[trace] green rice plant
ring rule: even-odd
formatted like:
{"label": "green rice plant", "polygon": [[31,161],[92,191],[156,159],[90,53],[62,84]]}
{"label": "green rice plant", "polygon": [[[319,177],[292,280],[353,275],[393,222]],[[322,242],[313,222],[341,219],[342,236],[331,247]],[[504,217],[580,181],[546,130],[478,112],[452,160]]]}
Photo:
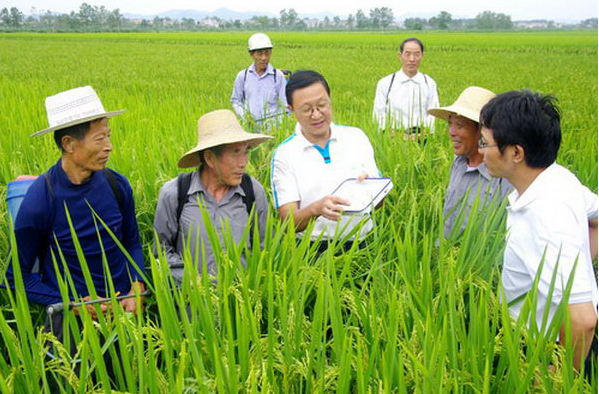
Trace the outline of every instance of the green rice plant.
{"label": "green rice plant", "polygon": [[[464,232],[444,240],[442,207],[452,154],[442,121],[423,143],[403,140],[402,135],[378,132],[371,116],[376,81],[400,68],[396,56],[398,42],[414,33],[391,34],[285,33],[272,33],[275,44],[272,60],[276,68],[315,69],[323,73],[331,85],[335,123],[361,127],[370,138],[381,174],[393,178],[394,187],[381,208],[372,213],[375,226],[362,249],[356,244],[341,254],[338,244],[320,256],[307,237],[297,238],[290,221],[281,221],[270,211],[263,246],[251,225],[238,245],[227,229],[220,233],[208,225],[209,240],[215,246],[218,274],[212,279],[186,246],[183,252],[185,267],[183,284],[176,287],[161,247],[154,248],[153,216],[160,187],[177,174],[176,160],[197,142],[196,120],[205,112],[228,107],[235,73],[251,64],[244,45],[248,33],[0,34],[0,108],[5,115],[0,119],[0,199],[6,197],[6,184],[19,174],[40,174],[59,158],[51,137],[32,139],[27,135],[46,126],[43,98],[63,90],[89,84],[95,88],[107,109],[127,109],[124,115],[110,119],[114,148],[109,165],[130,179],[146,258],[148,296],[144,313],[128,315],[113,301],[113,314],[94,322],[85,310],[79,319],[68,313],[64,324],[70,335],[63,346],[41,328],[45,314],[28,304],[18,273],[15,290],[2,291],[0,318],[0,392],[133,393],[414,393],[513,393],[597,392],[597,378],[588,382],[573,372],[571,349],[553,343],[559,324],[547,322],[546,331],[526,327],[532,310],[513,321],[501,299],[500,269],[505,239],[504,205],[478,210],[476,203]],[[584,32],[548,33],[455,33],[419,32],[427,47],[422,69],[438,83],[442,106],[452,103],[465,86],[478,85],[499,92],[525,87],[557,95],[562,110],[563,142],[558,161],[572,170],[592,190],[597,191],[597,36]],[[294,118],[286,115],[278,129],[268,131],[275,139],[254,149],[247,170],[269,191],[270,160],[275,147],[293,132]],[[17,258],[4,204],[0,204],[0,256],[11,256],[17,269]],[[67,272],[60,282],[64,300],[73,284]],[[55,361],[45,356],[51,342],[60,356]],[[53,257],[56,269],[65,265],[61,254]],[[98,232],[106,226],[96,218]],[[568,82],[567,75],[575,75],[576,83]]]}

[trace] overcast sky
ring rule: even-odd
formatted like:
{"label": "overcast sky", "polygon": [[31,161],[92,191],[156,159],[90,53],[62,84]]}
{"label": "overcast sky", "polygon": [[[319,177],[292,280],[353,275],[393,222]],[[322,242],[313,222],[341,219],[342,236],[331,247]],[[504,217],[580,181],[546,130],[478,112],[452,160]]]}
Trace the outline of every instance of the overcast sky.
{"label": "overcast sky", "polygon": [[[329,12],[342,15],[354,13],[360,8],[367,12],[371,7],[391,7],[396,17],[407,14],[432,13],[447,11],[455,17],[474,17],[480,12],[487,10],[512,15],[512,20],[535,19],[566,20],[581,20],[598,16],[598,0],[455,0],[451,1],[441,0],[418,0],[410,2],[401,2],[397,0],[373,0],[368,2],[353,0],[284,0],[265,0],[253,2],[237,0],[220,0],[216,2],[193,0],[171,0],[167,1],[151,0],[88,0],[87,3],[93,5],[102,5],[111,10],[117,8],[123,13],[153,14],[174,9],[186,10],[213,11],[218,8],[227,8],[237,11],[247,11],[268,12],[276,14],[283,8],[293,8],[299,13],[312,13]],[[0,0],[0,7],[17,7],[26,14],[30,14],[32,7],[66,13],[78,10],[83,0]]]}

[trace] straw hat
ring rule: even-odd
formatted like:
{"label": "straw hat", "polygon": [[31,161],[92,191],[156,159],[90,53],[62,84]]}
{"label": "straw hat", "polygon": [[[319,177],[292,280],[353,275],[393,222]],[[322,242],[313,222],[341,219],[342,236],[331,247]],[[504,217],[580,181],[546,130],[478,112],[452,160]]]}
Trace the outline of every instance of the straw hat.
{"label": "straw hat", "polygon": [[182,168],[195,167],[199,166],[200,162],[198,152],[221,145],[248,141],[252,147],[256,146],[263,142],[273,138],[274,137],[261,134],[249,133],[242,128],[235,114],[230,110],[218,110],[207,113],[198,119],[198,145],[183,155],[177,165]]}
{"label": "straw hat", "polygon": [[496,96],[494,93],[487,89],[475,86],[472,86],[465,89],[458,98],[452,105],[446,107],[434,108],[429,109],[428,112],[431,115],[448,121],[449,115],[454,114],[460,115],[473,121],[479,123],[480,113],[483,106],[494,97]]}
{"label": "straw hat", "polygon": [[58,130],[101,118],[110,118],[121,114],[125,112],[124,110],[106,112],[99,98],[93,88],[89,86],[84,86],[65,91],[46,98],[45,103],[49,127],[30,135],[33,137],[40,136]]}

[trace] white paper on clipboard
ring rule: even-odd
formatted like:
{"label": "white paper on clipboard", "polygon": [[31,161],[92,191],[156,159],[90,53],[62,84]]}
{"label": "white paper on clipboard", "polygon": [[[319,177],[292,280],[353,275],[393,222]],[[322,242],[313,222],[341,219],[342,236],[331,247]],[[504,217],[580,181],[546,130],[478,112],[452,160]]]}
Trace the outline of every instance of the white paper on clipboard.
{"label": "white paper on clipboard", "polygon": [[356,178],[349,178],[344,181],[333,191],[332,195],[344,198],[350,202],[350,206],[344,206],[344,214],[369,213],[373,208],[377,206],[393,187],[391,178],[385,177],[380,178],[365,178],[362,182],[358,182]]}

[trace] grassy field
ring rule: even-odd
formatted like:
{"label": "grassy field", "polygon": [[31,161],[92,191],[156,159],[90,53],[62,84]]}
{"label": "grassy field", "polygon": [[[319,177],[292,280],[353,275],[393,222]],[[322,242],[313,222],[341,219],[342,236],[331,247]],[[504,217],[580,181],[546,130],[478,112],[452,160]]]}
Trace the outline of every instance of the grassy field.
{"label": "grassy field", "polygon": [[[174,290],[163,258],[151,259],[152,223],[159,187],[177,174],[176,160],[197,142],[195,121],[205,112],[228,107],[235,73],[251,63],[245,49],[248,33],[161,34],[0,34],[0,197],[4,202],[7,183],[20,174],[41,174],[60,157],[51,136],[33,139],[28,135],[47,126],[44,97],[78,86],[94,86],[107,109],[127,109],[127,113],[110,121],[115,148],[108,166],[127,176],[132,185],[154,293],[145,316],[129,316],[119,311],[94,326],[89,318],[75,337],[80,344],[81,374],[77,377],[67,359],[51,361],[43,355],[47,335],[39,332],[40,311],[30,313],[22,293],[5,293],[0,323],[0,392],[26,393],[49,392],[57,383],[65,392],[195,393],[272,393],[552,393],[597,392],[597,378],[590,385],[572,373],[570,350],[554,346],[551,336],[560,328],[553,325],[545,336],[527,330],[524,321],[513,322],[500,302],[499,276],[504,233],[501,210],[473,216],[463,237],[437,241],[442,233],[441,210],[452,154],[443,123],[425,145],[378,133],[370,118],[376,81],[400,67],[396,55],[398,42],[411,35],[348,33],[272,33],[275,46],[271,62],[280,69],[316,69],[330,82],[336,123],[359,126],[370,136],[381,173],[392,177],[395,185],[383,208],[375,213],[376,227],[367,248],[335,256],[331,253],[317,258],[306,242],[297,243],[287,226],[270,216],[265,248],[243,251],[224,236],[225,253],[218,256],[220,267],[218,285],[207,282]],[[442,106],[452,103],[465,86],[478,85],[499,92],[523,88],[557,95],[563,116],[563,143],[558,159],[594,191],[598,191],[597,35],[585,32],[535,33],[429,33],[417,34],[426,44],[422,70],[437,81]],[[293,131],[293,119],[286,119],[273,141],[253,150],[248,171],[268,187],[271,151]],[[97,333],[121,338],[106,351],[120,351],[122,364],[110,383]],[[0,204],[0,256],[7,256],[11,242],[5,204]],[[239,268],[239,253],[247,253],[248,268]],[[191,315],[178,314],[188,304]]]}

